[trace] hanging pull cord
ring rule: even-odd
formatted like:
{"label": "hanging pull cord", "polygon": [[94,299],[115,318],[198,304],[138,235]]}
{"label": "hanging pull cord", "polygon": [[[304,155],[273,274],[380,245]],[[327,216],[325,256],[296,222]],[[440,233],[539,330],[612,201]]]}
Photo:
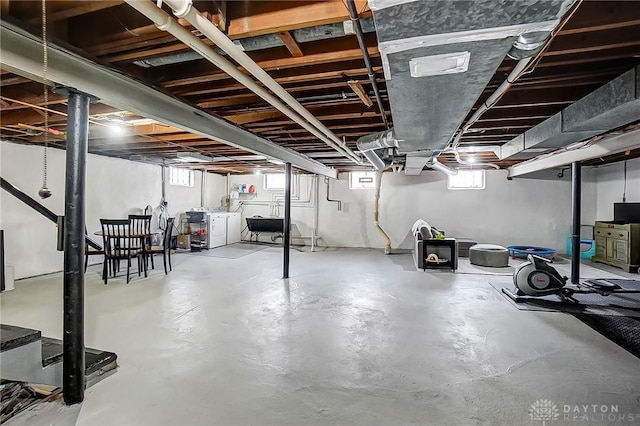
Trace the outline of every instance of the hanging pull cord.
{"label": "hanging pull cord", "polygon": [[47,29],[46,0],[42,0],[42,30],[43,52],[43,98],[45,107],[44,112],[44,140],[43,163],[43,182],[42,186],[38,192],[39,196],[43,199],[47,198],[51,196],[51,192],[47,187],[47,168],[48,164],[47,157],[49,124],[47,106],[48,108],[48,81],[47,77],[48,63]]}

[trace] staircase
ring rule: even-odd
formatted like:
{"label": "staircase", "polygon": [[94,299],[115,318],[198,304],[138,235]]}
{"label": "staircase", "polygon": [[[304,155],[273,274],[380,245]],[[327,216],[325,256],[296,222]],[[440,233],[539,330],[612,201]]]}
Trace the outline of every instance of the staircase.
{"label": "staircase", "polygon": [[[63,348],[62,341],[41,336],[41,331],[9,325],[1,324],[0,329],[0,377],[4,379],[57,386],[62,387],[62,368]],[[85,369],[86,387],[91,386],[109,374],[115,372],[117,355],[115,353],[85,348]]]}

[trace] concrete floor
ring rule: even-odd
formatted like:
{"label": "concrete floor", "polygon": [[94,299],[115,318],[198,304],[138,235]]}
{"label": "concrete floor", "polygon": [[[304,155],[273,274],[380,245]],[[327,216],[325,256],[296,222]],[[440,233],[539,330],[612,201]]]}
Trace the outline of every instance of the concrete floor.
{"label": "concrete floor", "polygon": [[[417,424],[434,425],[518,425],[543,424],[529,419],[528,410],[539,399],[551,400],[560,409],[560,418],[546,424],[637,424],[640,420],[640,361],[571,316],[558,313],[518,311],[488,284],[488,280],[503,280],[507,286],[512,278],[415,271],[410,254],[386,256],[377,250],[336,250],[312,253],[292,251],[291,281],[281,280],[281,250],[271,248],[237,259],[184,255],[174,256],[174,271],[167,277],[157,270],[147,279],[134,278],[128,286],[121,278],[103,286],[99,278],[100,267],[91,267],[86,282],[86,345],[118,353],[119,371],[86,391],[86,400],[72,418],[80,425],[161,425],[299,425],[306,424],[381,425]],[[48,337],[62,336],[62,294],[61,274],[19,281],[14,291],[1,295],[2,322],[39,329]],[[578,418],[563,418],[564,405],[617,405],[619,415],[614,422],[604,421],[599,409]],[[29,423],[52,423],[43,415],[30,418]]]}

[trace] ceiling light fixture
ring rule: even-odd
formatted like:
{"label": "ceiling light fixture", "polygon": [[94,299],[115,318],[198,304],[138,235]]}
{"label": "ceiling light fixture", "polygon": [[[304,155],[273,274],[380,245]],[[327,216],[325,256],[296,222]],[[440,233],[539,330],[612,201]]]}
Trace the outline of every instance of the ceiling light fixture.
{"label": "ceiling light fixture", "polygon": [[204,163],[213,162],[213,158],[198,153],[186,152],[178,152],[176,155],[178,161],[185,162],[197,162]]}
{"label": "ceiling light fixture", "polygon": [[116,135],[124,135],[125,133],[125,129],[122,125],[116,124],[111,124],[113,125],[109,125],[108,127],[113,134]]}

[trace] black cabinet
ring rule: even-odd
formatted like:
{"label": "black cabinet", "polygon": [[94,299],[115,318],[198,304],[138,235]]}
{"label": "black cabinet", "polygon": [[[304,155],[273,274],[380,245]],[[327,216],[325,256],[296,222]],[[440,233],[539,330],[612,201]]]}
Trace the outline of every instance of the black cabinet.
{"label": "black cabinet", "polygon": [[[439,239],[422,239],[416,240],[416,248],[415,252],[416,260],[416,265],[424,270],[429,269],[449,269],[455,271],[458,266],[458,243],[456,239],[452,238]],[[435,254],[439,261],[428,261],[429,254]]]}

